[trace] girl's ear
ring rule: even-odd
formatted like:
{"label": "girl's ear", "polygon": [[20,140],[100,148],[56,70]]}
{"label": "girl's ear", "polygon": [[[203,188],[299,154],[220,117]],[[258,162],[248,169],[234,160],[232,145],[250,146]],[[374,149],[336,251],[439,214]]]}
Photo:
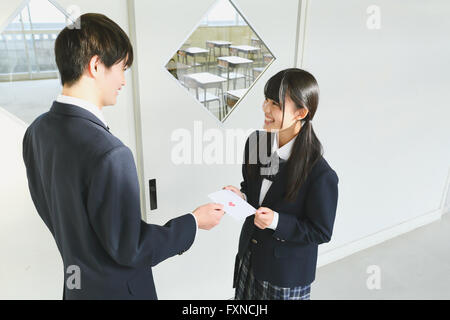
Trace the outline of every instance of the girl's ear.
{"label": "girl's ear", "polygon": [[297,110],[296,110],[295,114],[295,118],[297,121],[300,120],[304,119],[308,114],[308,112],[309,112],[307,108],[303,107],[301,108]]}

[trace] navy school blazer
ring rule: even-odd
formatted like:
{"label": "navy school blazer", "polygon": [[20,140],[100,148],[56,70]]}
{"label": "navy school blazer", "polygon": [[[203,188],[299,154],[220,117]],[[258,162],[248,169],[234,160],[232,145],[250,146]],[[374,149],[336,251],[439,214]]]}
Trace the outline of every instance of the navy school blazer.
{"label": "navy school blazer", "polygon": [[[120,140],[110,133],[103,123],[91,113],[78,106],[54,102],[50,110],[37,118],[27,129],[23,141],[23,158],[25,163],[30,193],[38,213],[54,237],[64,264],[64,284],[63,299],[157,299],[151,267],[172,256],[183,253],[192,245],[196,231],[196,222],[192,214],[187,214],[171,220],[163,226],[148,224],[141,220],[140,197],[138,179],[132,153]],[[76,267],[79,271],[76,277]]]}
{"label": "navy school blazer", "polygon": [[268,228],[262,230],[254,225],[254,215],[248,216],[242,227],[239,242],[239,247],[235,262],[233,287],[236,288],[238,266],[248,249],[252,251],[251,265],[255,278],[262,281],[267,281],[276,286],[285,287],[303,286],[311,284],[315,278],[318,249],[319,244],[329,242],[331,238],[336,212],[338,196],[338,176],[322,156],[316,162],[293,202],[289,202],[284,199],[286,192],[289,173],[284,165],[270,187],[261,205],[259,205],[260,191],[263,178],[259,173],[256,177],[249,177],[247,173],[246,164],[249,154],[258,154],[258,144],[267,140],[270,155],[274,135],[263,131],[257,131],[252,134],[258,143],[253,143],[249,146],[250,136],[246,143],[244,162],[242,166],[243,181],[241,183],[241,192],[246,194],[248,203],[256,208],[267,207],[279,213],[279,219],[276,231]]}

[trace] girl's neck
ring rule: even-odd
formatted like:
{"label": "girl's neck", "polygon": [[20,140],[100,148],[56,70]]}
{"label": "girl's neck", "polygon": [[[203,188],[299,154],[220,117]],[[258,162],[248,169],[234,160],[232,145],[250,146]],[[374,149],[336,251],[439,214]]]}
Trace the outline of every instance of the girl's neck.
{"label": "girl's neck", "polygon": [[278,131],[278,144],[279,148],[280,148],[297,136],[300,131],[301,127],[301,121],[296,121],[293,125],[289,127],[282,130]]}

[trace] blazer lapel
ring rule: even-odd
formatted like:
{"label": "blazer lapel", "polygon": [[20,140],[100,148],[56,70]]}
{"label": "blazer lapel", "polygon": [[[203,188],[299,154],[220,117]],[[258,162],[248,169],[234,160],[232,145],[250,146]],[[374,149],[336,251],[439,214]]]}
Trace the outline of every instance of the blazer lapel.
{"label": "blazer lapel", "polygon": [[[286,166],[284,166],[280,173],[276,176],[274,180],[270,186],[261,205],[263,207],[267,207],[273,209],[272,207],[276,202],[277,201],[281,199],[284,192],[285,185],[286,179]],[[259,202],[259,198],[258,196],[258,200]]]}
{"label": "blazer lapel", "polygon": [[[255,188],[253,192],[253,202],[256,206],[257,209],[261,206],[270,207],[274,205],[277,200],[281,199],[284,192],[285,187],[284,183],[287,181],[286,172],[286,164],[281,170],[272,183],[267,192],[260,206],[259,204],[259,200],[261,195],[261,188],[264,177],[259,172],[255,181]],[[272,154],[272,150],[273,140],[275,137],[275,135],[264,131],[260,131],[259,133],[258,148],[261,148],[266,142],[270,154]],[[261,164],[258,160],[258,170],[261,170]],[[269,138],[266,136],[269,135]]]}
{"label": "blazer lapel", "polygon": [[257,210],[259,207],[259,200],[261,191],[261,187],[263,179],[258,173],[257,178],[257,179],[255,183],[255,186],[253,194],[254,203]]}
{"label": "blazer lapel", "polygon": [[109,132],[109,128],[106,127],[103,122],[90,112],[80,107],[75,105],[62,103],[55,101],[54,101],[50,111],[59,114],[61,114],[74,117],[78,117],[83,118],[96,124],[102,127],[107,131]]}
{"label": "blazer lapel", "polygon": [[255,182],[255,187],[253,193],[253,202],[256,208],[259,208],[259,201],[262,183],[263,179],[260,173],[261,167],[261,162],[260,155],[265,151],[268,157],[271,153],[272,145],[274,137],[270,132],[264,131],[256,131],[257,135],[256,146],[249,146],[253,153],[253,157],[257,159],[257,169],[258,171],[256,175]]}

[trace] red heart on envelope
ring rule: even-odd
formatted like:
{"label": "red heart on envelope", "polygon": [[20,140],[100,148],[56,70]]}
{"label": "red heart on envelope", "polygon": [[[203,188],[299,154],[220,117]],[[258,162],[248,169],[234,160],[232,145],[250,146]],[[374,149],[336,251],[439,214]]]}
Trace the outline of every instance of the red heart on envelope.
{"label": "red heart on envelope", "polygon": [[229,202],[228,205],[233,207],[236,205],[232,202]]}

